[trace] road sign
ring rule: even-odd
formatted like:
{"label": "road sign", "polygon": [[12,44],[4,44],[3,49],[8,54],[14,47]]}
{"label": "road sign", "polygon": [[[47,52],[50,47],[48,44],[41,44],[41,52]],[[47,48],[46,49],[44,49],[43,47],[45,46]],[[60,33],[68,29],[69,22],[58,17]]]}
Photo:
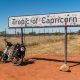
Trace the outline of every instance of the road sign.
{"label": "road sign", "polygon": [[16,28],[17,27],[26,27],[24,28],[31,27],[64,27],[66,23],[66,26],[80,26],[80,12],[70,12],[72,13],[68,12],[70,13],[61,13],[55,14],[57,13],[53,14],[49,14],[39,15],[23,16],[17,16],[9,17],[9,27],[11,28],[12,27]]}

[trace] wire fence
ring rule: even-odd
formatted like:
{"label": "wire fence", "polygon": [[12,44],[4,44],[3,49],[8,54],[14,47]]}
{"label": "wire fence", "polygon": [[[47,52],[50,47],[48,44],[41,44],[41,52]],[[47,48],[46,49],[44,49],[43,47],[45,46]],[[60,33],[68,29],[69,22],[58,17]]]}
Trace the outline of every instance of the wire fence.
{"label": "wire fence", "polygon": [[[45,28],[37,29],[31,28],[33,29],[26,29],[22,30],[24,31],[24,43],[26,46],[26,53],[31,55],[36,54],[47,53],[55,55],[55,54],[58,55],[63,55],[64,53],[64,28],[59,29],[53,28],[49,29],[51,28]],[[70,29],[67,34],[68,34],[68,53],[70,54],[75,53],[79,53],[79,49],[80,45],[78,44],[80,44],[79,39],[80,34],[79,30],[76,32]],[[20,36],[21,38],[20,33],[21,35],[20,31],[21,30],[16,29],[12,30],[15,32],[11,33],[12,32],[8,33],[7,34],[6,28],[4,34],[6,35],[2,35],[5,37],[3,38],[6,38],[14,44],[17,43],[21,43],[21,39]],[[28,31],[29,30],[31,31]]]}

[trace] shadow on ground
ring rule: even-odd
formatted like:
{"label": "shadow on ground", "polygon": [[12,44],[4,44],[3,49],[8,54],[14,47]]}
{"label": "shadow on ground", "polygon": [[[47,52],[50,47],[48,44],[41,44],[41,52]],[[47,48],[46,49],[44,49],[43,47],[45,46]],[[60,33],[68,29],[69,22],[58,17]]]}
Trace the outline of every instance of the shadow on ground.
{"label": "shadow on ground", "polygon": [[20,66],[30,65],[28,64],[33,64],[34,62],[34,60],[28,60],[30,59],[23,61],[22,65]]}
{"label": "shadow on ground", "polygon": [[[43,58],[32,58],[30,59],[41,60],[49,61],[60,62],[64,62],[64,60],[57,59],[53,59]],[[75,63],[72,65],[68,67],[72,67],[80,65],[80,61],[69,61],[68,59],[67,63]]]}

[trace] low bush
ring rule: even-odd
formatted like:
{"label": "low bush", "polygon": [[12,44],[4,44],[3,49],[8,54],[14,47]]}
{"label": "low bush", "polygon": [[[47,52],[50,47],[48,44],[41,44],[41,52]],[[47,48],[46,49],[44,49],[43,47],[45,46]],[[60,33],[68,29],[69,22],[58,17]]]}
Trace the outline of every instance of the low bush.
{"label": "low bush", "polygon": [[1,50],[0,52],[0,56],[1,56],[3,52]]}

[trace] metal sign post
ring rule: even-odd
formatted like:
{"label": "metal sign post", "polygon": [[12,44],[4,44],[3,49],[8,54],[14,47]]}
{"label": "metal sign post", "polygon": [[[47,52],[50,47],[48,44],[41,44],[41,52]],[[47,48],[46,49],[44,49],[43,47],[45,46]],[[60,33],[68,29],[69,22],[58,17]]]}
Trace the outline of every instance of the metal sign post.
{"label": "metal sign post", "polygon": [[65,39],[64,43],[65,49],[64,54],[65,52],[65,59],[64,63],[67,64],[67,27],[65,25]]}
{"label": "metal sign post", "polygon": [[67,64],[67,26],[65,24],[65,34],[64,47],[64,63],[60,68],[61,72],[62,71],[70,72],[70,68]]}
{"label": "metal sign post", "polygon": [[21,44],[23,44],[23,28],[21,28]]}

